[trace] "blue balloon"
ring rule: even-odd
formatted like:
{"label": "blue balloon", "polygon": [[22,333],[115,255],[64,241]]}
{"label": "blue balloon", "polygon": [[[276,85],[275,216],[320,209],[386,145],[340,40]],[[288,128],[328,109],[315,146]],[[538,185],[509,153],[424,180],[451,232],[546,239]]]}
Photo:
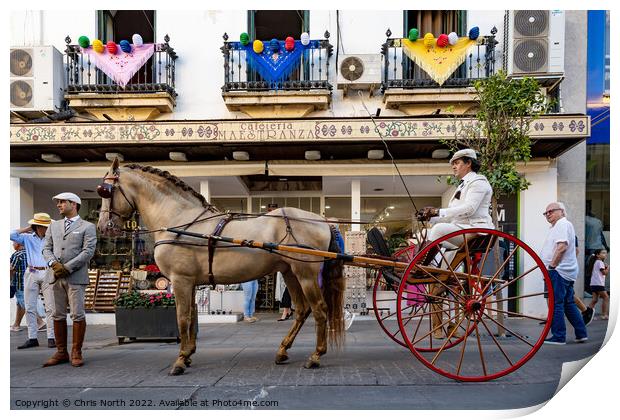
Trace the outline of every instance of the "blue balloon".
{"label": "blue balloon", "polygon": [[479,36],[480,32],[479,27],[475,26],[476,27],[472,27],[469,32],[469,38],[472,40],[476,40]]}
{"label": "blue balloon", "polygon": [[280,44],[278,40],[274,38],[270,42],[270,49],[274,52],[275,52],[279,51],[280,47]]}
{"label": "blue balloon", "polygon": [[132,47],[128,40],[121,40],[119,44],[121,49],[123,52],[127,53],[131,52]]}

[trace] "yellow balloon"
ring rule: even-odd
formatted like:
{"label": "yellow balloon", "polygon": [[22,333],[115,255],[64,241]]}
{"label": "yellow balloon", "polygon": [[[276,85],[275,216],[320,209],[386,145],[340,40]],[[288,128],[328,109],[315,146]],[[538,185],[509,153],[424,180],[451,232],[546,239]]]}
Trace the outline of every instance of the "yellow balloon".
{"label": "yellow balloon", "polygon": [[255,53],[259,54],[263,52],[264,47],[263,42],[259,40],[255,40],[253,43],[253,49]]}
{"label": "yellow balloon", "polygon": [[102,42],[100,40],[96,39],[92,42],[92,44],[93,50],[98,53],[102,53],[104,50],[104,46]]}
{"label": "yellow balloon", "polygon": [[434,45],[435,41],[435,39],[432,33],[426,33],[424,37],[424,44],[426,48],[430,48]]}

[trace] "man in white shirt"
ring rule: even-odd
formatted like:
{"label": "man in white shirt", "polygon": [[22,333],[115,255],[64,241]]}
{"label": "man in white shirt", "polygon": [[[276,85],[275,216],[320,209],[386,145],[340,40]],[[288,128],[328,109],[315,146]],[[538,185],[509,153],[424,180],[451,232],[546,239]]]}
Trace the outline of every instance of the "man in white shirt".
{"label": "man in white shirt", "polygon": [[551,226],[541,252],[541,258],[548,269],[553,289],[554,307],[553,318],[551,328],[552,336],[545,340],[545,344],[560,345],[566,345],[566,324],[564,318],[565,314],[575,331],[576,342],[584,342],[588,340],[586,327],[581,314],[574,301],[574,284],[579,272],[579,268],[576,256],[575,233],[573,225],[567,220],[565,207],[562,203],[555,202],[549,204],[543,214]]}

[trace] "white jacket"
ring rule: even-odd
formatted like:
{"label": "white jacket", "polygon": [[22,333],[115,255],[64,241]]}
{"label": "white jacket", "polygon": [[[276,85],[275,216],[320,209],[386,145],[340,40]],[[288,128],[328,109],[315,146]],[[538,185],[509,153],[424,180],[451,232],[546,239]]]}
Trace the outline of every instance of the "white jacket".
{"label": "white jacket", "polygon": [[471,172],[463,178],[463,184],[458,186],[449,203],[448,208],[440,209],[440,213],[439,218],[435,221],[443,223],[452,223],[462,225],[470,225],[478,227],[494,228],[490,212],[492,193],[492,188],[485,176]]}

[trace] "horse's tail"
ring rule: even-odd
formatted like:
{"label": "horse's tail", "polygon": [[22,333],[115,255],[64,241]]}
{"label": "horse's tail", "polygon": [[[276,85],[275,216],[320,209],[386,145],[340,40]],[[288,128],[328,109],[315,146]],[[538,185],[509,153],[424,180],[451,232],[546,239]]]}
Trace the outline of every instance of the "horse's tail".
{"label": "horse's tail", "polygon": [[[344,264],[342,260],[332,259],[325,261],[322,272],[323,286],[323,296],[327,306],[327,313],[329,332],[329,342],[336,347],[340,347],[344,337],[344,316],[343,312],[344,306],[344,295],[346,284],[343,274],[343,268]],[[335,231],[331,228],[331,237],[329,247],[329,252],[343,252],[338,244]]]}

